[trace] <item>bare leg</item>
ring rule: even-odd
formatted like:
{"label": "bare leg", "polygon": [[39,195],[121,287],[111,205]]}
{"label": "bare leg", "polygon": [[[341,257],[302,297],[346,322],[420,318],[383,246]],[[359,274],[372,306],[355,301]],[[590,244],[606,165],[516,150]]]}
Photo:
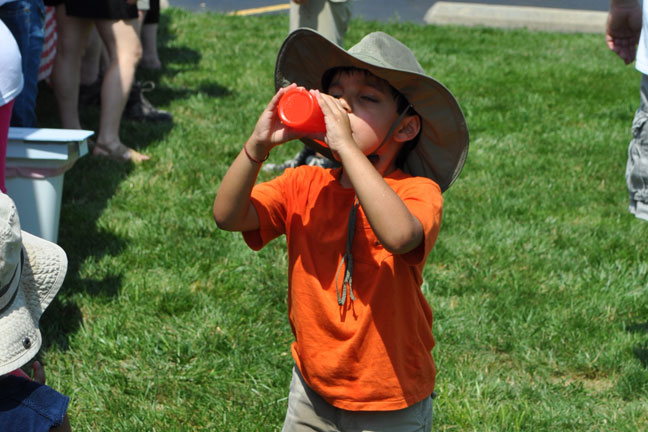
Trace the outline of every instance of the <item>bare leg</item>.
{"label": "bare leg", "polygon": [[102,86],[100,128],[97,140],[100,151],[114,152],[120,154],[134,162],[140,162],[150,158],[131,149],[127,153],[120,153],[124,146],[121,142],[119,136],[120,121],[127,98],[134,79],[136,66],[142,55],[141,45],[136,30],[137,19],[130,20],[96,20],[95,23],[100,36],[106,46],[110,59],[110,64],[105,74]]}
{"label": "bare leg", "polygon": [[144,22],[145,21],[148,10],[146,10],[138,9],[138,15],[136,31],[137,30],[138,37],[141,37],[141,33]]}
{"label": "bare leg", "polygon": [[145,21],[148,11],[149,10],[139,10],[138,21],[138,35],[139,35],[143,50],[143,55],[139,66],[150,69],[161,69],[161,64],[157,49],[157,37],[158,23],[146,23]]}
{"label": "bare leg", "polygon": [[81,75],[81,79],[80,77],[81,84],[90,85],[96,82],[100,75],[100,67],[103,44],[93,24],[93,28],[89,36],[84,55],[82,56]]}
{"label": "bare leg", "polygon": [[143,48],[143,57],[140,66],[151,69],[161,69],[161,63],[158,52],[157,45],[157,41],[158,23],[151,23],[149,24],[144,24],[141,33],[141,37]]}
{"label": "bare leg", "polygon": [[149,3],[150,8],[141,23],[140,38],[143,48],[143,56],[139,66],[150,69],[161,69],[161,64],[157,48],[157,39],[158,25],[160,17],[160,0],[150,0]]}
{"label": "bare leg", "polygon": [[78,110],[78,98],[81,70],[81,60],[86,41],[90,32],[92,22],[85,19],[67,16],[65,7],[63,4],[56,6],[57,33],[58,31],[57,51],[51,77],[54,92],[56,96],[62,127],[66,129],[81,129]]}

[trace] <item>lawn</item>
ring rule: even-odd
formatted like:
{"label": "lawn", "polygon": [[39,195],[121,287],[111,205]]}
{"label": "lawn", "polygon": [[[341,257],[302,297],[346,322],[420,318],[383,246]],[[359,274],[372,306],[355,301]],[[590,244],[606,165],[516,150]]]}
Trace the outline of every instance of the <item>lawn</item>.
{"label": "lawn", "polygon": [[[438,368],[434,431],[644,431],[648,422],[648,224],[628,214],[624,170],[633,114],[638,103],[639,73],[606,50],[604,36],[353,21],[345,45],[348,49],[369,31],[387,31],[412,48],[425,70],[450,88],[463,108],[471,134],[470,152],[461,176],[445,195],[444,220],[439,239],[425,267],[423,290],[434,310],[435,358]],[[279,431],[285,413],[292,360],[288,349],[292,339],[286,315],[286,243],[280,238],[256,254],[246,247],[240,235],[217,230],[210,209],[222,176],[251,131],[261,110],[273,94],[274,58],[289,26],[287,15],[234,17],[211,13],[194,14],[173,8],[163,11],[160,33],[163,70],[139,75],[158,84],[148,96],[153,103],[174,113],[173,126],[122,122],[122,141],[153,157],[141,166],[123,166],[109,160],[83,157],[65,177],[59,244],[67,251],[70,263],[65,285],[41,322],[46,341],[41,356],[47,368],[49,384],[71,397],[69,412],[74,431]],[[38,109],[41,126],[59,127],[52,92],[42,85]],[[269,160],[279,162],[299,151],[300,143],[294,142],[273,150]],[[84,128],[97,128],[97,109],[83,110]]]}

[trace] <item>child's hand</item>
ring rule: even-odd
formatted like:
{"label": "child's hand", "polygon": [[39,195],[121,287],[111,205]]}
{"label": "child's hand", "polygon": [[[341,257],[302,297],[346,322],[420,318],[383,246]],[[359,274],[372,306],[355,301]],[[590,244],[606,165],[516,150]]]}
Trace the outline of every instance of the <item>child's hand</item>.
{"label": "child's hand", "polygon": [[325,118],[326,128],[326,133],[323,139],[335,155],[346,145],[356,145],[353,137],[348,113],[341,101],[327,94],[322,93],[317,90],[313,90]]}
{"label": "child's hand", "polygon": [[282,123],[278,115],[277,108],[278,101],[286,91],[297,86],[293,83],[287,87],[279,89],[261,114],[257,122],[251,137],[251,141],[253,145],[261,146],[261,150],[265,150],[265,153],[269,152],[272,147],[300,137],[304,135],[289,128]]}

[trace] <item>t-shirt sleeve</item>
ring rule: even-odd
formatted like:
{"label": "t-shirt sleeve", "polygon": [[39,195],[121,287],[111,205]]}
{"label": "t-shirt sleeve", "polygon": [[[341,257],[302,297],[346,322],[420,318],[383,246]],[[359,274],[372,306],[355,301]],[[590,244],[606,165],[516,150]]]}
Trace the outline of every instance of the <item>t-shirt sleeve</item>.
{"label": "t-shirt sleeve", "polygon": [[415,186],[407,188],[401,197],[412,214],[418,219],[422,226],[424,235],[424,240],[420,245],[411,251],[400,256],[410,265],[417,265],[426,260],[427,256],[432,249],[437,239],[441,224],[443,204],[443,199],[440,188],[435,182],[425,179],[425,181],[417,182]]}
{"label": "t-shirt sleeve", "polygon": [[251,201],[259,217],[259,228],[255,230],[242,232],[244,240],[252,250],[259,250],[272,240],[277,237],[285,233],[286,209],[286,198],[285,187],[288,180],[287,174],[284,174],[272,180],[256,185],[253,189],[251,195]]}

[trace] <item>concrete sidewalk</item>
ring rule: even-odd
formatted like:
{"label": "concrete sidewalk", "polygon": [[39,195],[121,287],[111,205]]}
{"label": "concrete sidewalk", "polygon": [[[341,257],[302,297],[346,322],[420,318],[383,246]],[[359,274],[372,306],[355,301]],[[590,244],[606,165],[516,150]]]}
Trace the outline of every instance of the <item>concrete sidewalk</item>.
{"label": "concrete sidewalk", "polygon": [[490,5],[474,3],[454,3],[441,1],[434,4],[425,15],[424,20],[426,24],[448,24],[474,26],[480,25],[489,27],[508,28],[527,28],[531,30],[580,33],[605,33],[607,12],[533,7]]}

